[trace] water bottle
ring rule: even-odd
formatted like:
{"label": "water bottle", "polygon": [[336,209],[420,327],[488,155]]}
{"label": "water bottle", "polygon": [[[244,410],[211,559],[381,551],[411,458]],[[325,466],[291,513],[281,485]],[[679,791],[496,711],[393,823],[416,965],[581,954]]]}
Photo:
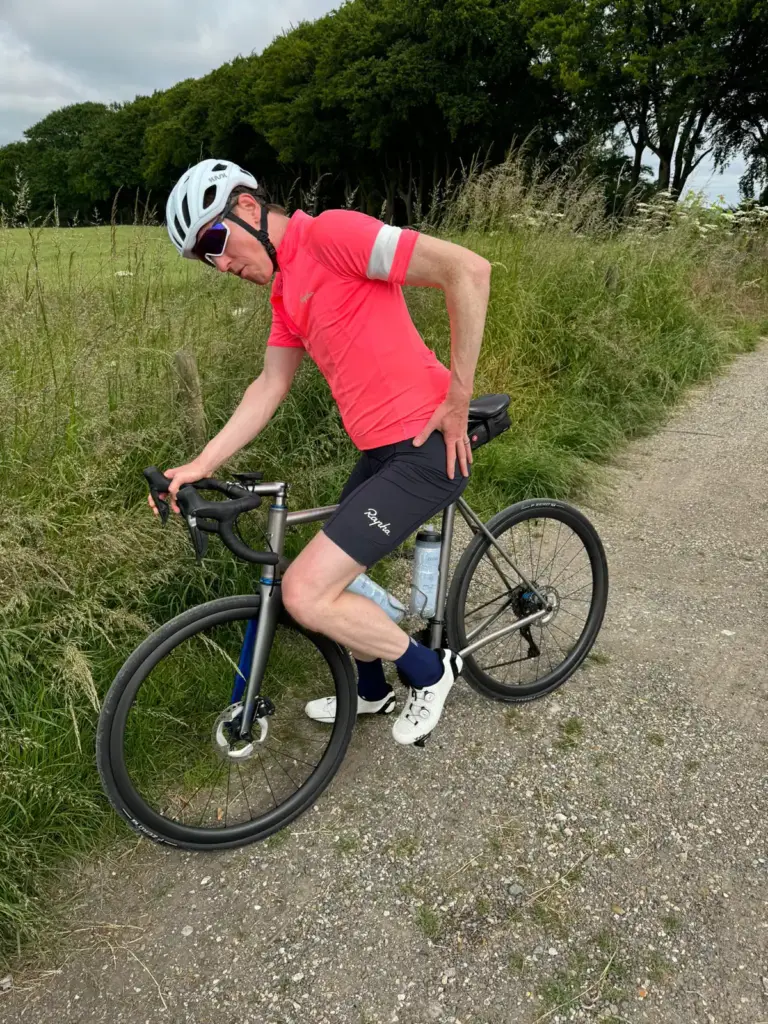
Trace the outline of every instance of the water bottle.
{"label": "water bottle", "polygon": [[418,615],[427,620],[435,614],[436,608],[442,535],[434,526],[428,525],[418,532],[416,540],[409,612],[413,615]]}
{"label": "water bottle", "polygon": [[379,605],[392,620],[397,623],[404,617],[406,610],[405,606],[397,599],[363,573],[359,575],[345,588],[350,592],[369,598]]}

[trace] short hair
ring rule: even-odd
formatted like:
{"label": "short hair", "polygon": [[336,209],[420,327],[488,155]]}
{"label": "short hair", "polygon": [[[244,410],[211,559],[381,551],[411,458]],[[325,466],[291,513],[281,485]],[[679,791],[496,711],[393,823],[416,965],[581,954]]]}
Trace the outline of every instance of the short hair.
{"label": "short hair", "polygon": [[261,185],[256,189],[242,185],[237,185],[231,192],[229,196],[230,201],[242,195],[251,195],[260,205],[265,206],[268,211],[286,215],[286,211],[282,206],[270,202],[268,192]]}

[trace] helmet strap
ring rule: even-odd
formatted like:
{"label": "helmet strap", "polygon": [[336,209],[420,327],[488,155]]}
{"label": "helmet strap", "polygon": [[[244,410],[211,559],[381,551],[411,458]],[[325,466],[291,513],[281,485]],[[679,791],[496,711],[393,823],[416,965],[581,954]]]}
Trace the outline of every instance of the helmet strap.
{"label": "helmet strap", "polygon": [[226,209],[221,219],[229,219],[240,226],[259,241],[266,251],[271,260],[275,272],[279,271],[279,267],[276,250],[269,237],[267,229],[268,219],[268,213],[266,205],[261,205],[261,227],[259,231],[246,221],[235,214],[230,209]]}

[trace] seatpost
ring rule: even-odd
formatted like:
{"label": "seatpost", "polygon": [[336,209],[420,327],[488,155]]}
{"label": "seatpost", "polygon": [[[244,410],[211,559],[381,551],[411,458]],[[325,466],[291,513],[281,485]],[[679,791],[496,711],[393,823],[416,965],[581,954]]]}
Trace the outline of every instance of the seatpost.
{"label": "seatpost", "polygon": [[447,592],[453,529],[456,506],[454,501],[443,511],[442,528],[442,540],[439,567],[439,575],[435,614],[431,620],[430,647],[435,650],[443,645],[444,617]]}

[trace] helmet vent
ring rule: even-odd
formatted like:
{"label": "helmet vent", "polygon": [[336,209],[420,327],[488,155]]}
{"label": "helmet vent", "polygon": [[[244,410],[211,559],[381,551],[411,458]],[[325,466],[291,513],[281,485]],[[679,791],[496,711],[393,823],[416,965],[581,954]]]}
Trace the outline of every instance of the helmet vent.
{"label": "helmet vent", "polygon": [[203,198],[203,202],[202,204],[204,209],[208,208],[213,202],[216,196],[217,190],[215,186],[211,186],[206,189]]}
{"label": "helmet vent", "polygon": [[185,231],[179,221],[178,217],[174,217],[174,223],[179,239],[184,239],[185,235]]}
{"label": "helmet vent", "polygon": [[185,221],[187,225],[191,224],[191,219],[189,209],[188,201],[186,195],[182,198],[182,213]]}
{"label": "helmet vent", "polygon": [[216,172],[223,171],[227,170],[227,165],[222,163],[218,163],[212,168],[212,172]]}

